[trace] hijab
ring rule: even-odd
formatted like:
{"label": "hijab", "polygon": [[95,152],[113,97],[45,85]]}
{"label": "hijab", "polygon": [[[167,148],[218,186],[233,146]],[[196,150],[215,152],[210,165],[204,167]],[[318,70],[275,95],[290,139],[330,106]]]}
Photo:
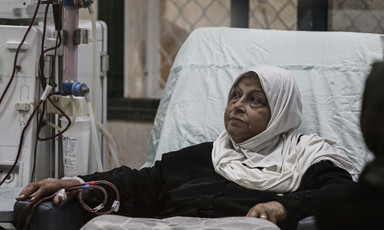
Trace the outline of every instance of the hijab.
{"label": "hijab", "polygon": [[274,66],[263,65],[253,67],[240,74],[233,84],[229,94],[229,99],[233,90],[242,78],[243,74],[250,71],[255,72],[258,76],[262,87],[266,95],[270,107],[271,117],[267,126],[266,130],[247,140],[241,143],[235,143],[225,129],[213,143],[212,160],[215,171],[227,179],[232,181],[244,187],[253,189],[277,192],[282,192],[295,191],[299,186],[303,175],[308,168],[313,164],[323,160],[329,160],[337,166],[345,169],[354,175],[354,169],[352,164],[345,152],[332,146],[334,142],[321,138],[317,134],[303,135],[297,133],[297,129],[301,123],[302,106],[301,101],[301,95],[293,76],[290,72]]}

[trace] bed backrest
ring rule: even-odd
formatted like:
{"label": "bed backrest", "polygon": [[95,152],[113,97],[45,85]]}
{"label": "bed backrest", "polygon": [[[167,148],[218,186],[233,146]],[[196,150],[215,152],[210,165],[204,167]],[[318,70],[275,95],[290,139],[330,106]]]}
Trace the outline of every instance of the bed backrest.
{"label": "bed backrest", "polygon": [[346,151],[353,162],[359,173],[367,160],[372,159],[373,155],[368,151],[363,141],[359,126],[359,117],[362,93],[366,76],[370,73],[372,63],[383,60],[384,35],[362,33],[344,32],[317,32],[222,28],[201,28],[194,31],[184,43],[178,53],[170,73],[160,104],[148,144],[147,161],[144,166],[151,166],[155,160],[160,160],[163,153],[206,141],[214,141],[224,128],[223,116],[229,89],[233,81],[243,69],[259,64],[269,64],[278,66],[293,72],[302,94],[303,102],[303,120],[299,130],[303,134],[315,133],[335,141],[337,146]]}

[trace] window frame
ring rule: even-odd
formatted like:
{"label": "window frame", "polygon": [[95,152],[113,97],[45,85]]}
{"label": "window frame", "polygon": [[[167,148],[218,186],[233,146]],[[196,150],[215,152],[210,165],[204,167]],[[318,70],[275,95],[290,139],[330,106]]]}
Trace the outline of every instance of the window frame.
{"label": "window frame", "polygon": [[[99,20],[103,21],[107,24],[108,38],[112,37],[115,39],[108,39],[109,69],[107,80],[107,120],[120,120],[153,121],[156,115],[156,112],[161,99],[147,98],[124,98],[124,49],[121,48],[121,44],[124,44],[124,20],[120,20],[124,17],[124,0],[98,0]],[[327,23],[328,1],[298,0],[298,30],[323,31],[327,31]],[[249,6],[249,0],[231,0],[231,27],[237,27],[248,28]],[[158,46],[156,39],[147,39],[147,46],[146,55],[149,55],[146,68],[148,81],[157,81],[156,69],[159,65],[155,51]],[[148,14],[148,20],[153,22],[148,25],[147,34],[151,34],[151,37],[156,38],[159,28],[155,26],[158,9],[158,0],[154,1],[147,1],[154,3],[147,8],[152,12]],[[152,92],[157,90],[152,88],[154,84],[150,84],[146,83],[147,91]]]}

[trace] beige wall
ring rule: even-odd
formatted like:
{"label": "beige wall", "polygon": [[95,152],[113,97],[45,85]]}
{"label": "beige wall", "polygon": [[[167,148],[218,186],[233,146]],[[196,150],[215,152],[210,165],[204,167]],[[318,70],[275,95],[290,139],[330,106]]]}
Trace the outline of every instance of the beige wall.
{"label": "beige wall", "polygon": [[[153,124],[153,122],[127,121],[121,121],[109,120],[107,123],[107,129],[111,134],[114,138],[118,146],[119,158],[120,164],[128,166],[132,168],[140,168],[144,163],[146,159],[147,144]],[[107,169],[113,168],[115,166],[111,160],[107,162]]]}
{"label": "beige wall", "polygon": [[124,33],[125,39],[124,50],[125,48],[124,65],[125,66],[124,73],[125,77],[124,86],[124,97],[139,98],[145,97],[146,94],[145,89],[145,53],[146,35],[147,29],[146,25],[147,17],[147,1],[129,0],[125,0],[125,12],[124,16],[125,24],[125,29]]}

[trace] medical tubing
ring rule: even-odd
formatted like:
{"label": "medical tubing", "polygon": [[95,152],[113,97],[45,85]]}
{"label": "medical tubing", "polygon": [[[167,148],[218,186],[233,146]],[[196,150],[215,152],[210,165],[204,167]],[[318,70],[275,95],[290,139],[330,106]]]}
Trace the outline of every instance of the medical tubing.
{"label": "medical tubing", "polygon": [[[78,190],[78,198],[79,202],[84,210],[91,212],[98,215],[109,214],[113,212],[117,212],[119,208],[120,202],[120,195],[118,190],[116,186],[112,183],[104,180],[98,181],[92,181],[68,186],[63,189],[67,192]],[[36,208],[42,203],[48,200],[52,200],[57,195],[57,191],[56,193],[49,195],[49,196],[32,201],[24,208],[18,217],[16,229],[21,229],[22,220],[27,211],[30,210],[25,221],[22,230],[27,229],[29,223],[34,213]],[[82,196],[83,191],[90,189],[98,189],[103,193],[104,197],[103,201],[97,206],[93,208],[90,207],[83,201]],[[101,187],[102,184],[110,186],[114,190],[116,198],[111,206],[110,210],[102,211],[98,211],[106,207],[108,200],[108,194],[105,188]]]}
{"label": "medical tubing", "polygon": [[17,49],[15,54],[13,66],[13,70],[11,76],[11,77],[6,87],[1,96],[0,100],[0,104],[1,104],[6,94],[10,87],[10,86],[14,79],[18,65],[17,66],[18,57],[20,50],[26,39],[32,27],[37,15],[41,2],[41,0],[38,0],[38,2],[32,18],[30,23],[24,36]]}
{"label": "medical tubing", "polygon": [[71,124],[68,129],[67,131],[68,131],[72,128],[76,121],[77,115],[76,117],[77,110],[75,105],[75,101],[74,100],[73,95],[69,95],[71,100],[72,108],[72,120]]}
{"label": "medical tubing", "polygon": [[[14,59],[13,72],[12,70],[11,78],[8,83],[0,99],[0,104],[1,104],[15,76],[17,67],[18,56],[20,52],[20,50],[26,39],[33,25],[37,15],[41,2],[41,0],[38,0],[34,14],[28,27],[16,51]],[[0,187],[13,171],[19,159],[21,152],[22,145],[26,128],[28,127],[33,117],[35,112],[37,111],[41,104],[42,103],[46,103],[45,99],[41,100],[40,100],[36,108],[35,108],[22,131],[20,141],[16,158],[11,168],[3,179],[0,183]],[[45,17],[45,23],[46,21],[47,11],[46,10]],[[52,49],[56,49],[58,46],[51,48]],[[59,44],[60,42],[61,44],[61,38],[60,40]],[[44,52],[46,52],[50,49],[49,49]],[[45,89],[45,85],[43,88]],[[44,82],[45,84],[45,79]]]}
{"label": "medical tubing", "polygon": [[[22,211],[19,215],[19,217],[17,221],[16,229],[20,229],[21,227],[21,223],[23,219],[24,213],[32,206],[38,201],[36,200],[37,201],[33,201],[28,204]],[[29,222],[25,221],[26,224],[24,225],[28,225],[28,223]]]}
{"label": "medical tubing", "polygon": [[120,163],[118,157],[118,150],[117,145],[112,135],[99,123],[97,123],[97,127],[103,135],[105,137],[106,137],[108,144],[108,148],[111,153],[112,156],[115,163],[115,166],[118,167],[120,166]]}
{"label": "medical tubing", "polygon": [[117,156],[117,152],[115,150],[118,148],[114,147],[110,142],[108,145],[108,149],[110,152],[112,156],[113,160],[115,164],[115,167],[119,167],[121,166],[119,160]]}
{"label": "medical tubing", "polygon": [[22,145],[24,137],[24,136],[26,129],[29,125],[32,120],[33,117],[35,113],[38,109],[43,101],[40,100],[38,104],[34,109],[31,114],[27,122],[22,131],[19,143],[18,151],[16,157],[16,158],[11,168],[6,175],[2,180],[0,183],[0,187],[2,185],[12,172],[14,169],[19,159],[21,153]]}
{"label": "medical tubing", "polygon": [[[57,57],[56,56],[57,52],[57,49],[61,46],[62,40],[61,34],[59,31],[56,38],[56,45],[52,47],[48,48],[46,50],[45,49],[43,53],[45,56],[45,53],[49,52],[47,51],[55,50],[53,57]],[[53,71],[55,71],[54,67],[52,70],[51,76],[50,74],[49,83],[47,84],[52,84],[53,80]],[[53,58],[52,62],[52,66],[55,66],[56,59],[54,58]],[[44,59],[40,59],[40,61],[44,61]]]}
{"label": "medical tubing", "polygon": [[[113,212],[117,212],[120,200],[120,195],[118,190],[116,186],[112,183],[108,181],[102,180],[98,180],[100,181],[92,181],[74,185],[66,187],[65,189],[66,191],[79,190],[78,197],[78,199],[81,205],[86,211],[91,212],[98,215],[109,214]],[[97,206],[93,208],[90,207],[83,201],[82,196],[84,190],[86,190],[87,189],[98,189],[103,193],[104,197],[103,202],[101,203]],[[102,212],[99,212],[99,210],[104,209],[108,201],[108,194],[106,190],[100,185],[104,184],[108,185],[114,190],[116,198],[110,209]],[[117,207],[114,207],[115,204],[117,204]]]}
{"label": "medical tubing", "polygon": [[73,1],[65,1],[64,8],[64,19],[65,17],[64,29],[66,36],[66,41],[64,45],[64,51],[65,67],[64,72],[63,81],[70,81],[77,82],[78,66],[78,46],[75,44],[73,42],[75,32],[78,28],[79,24],[79,9],[73,6]]}
{"label": "medical tubing", "polygon": [[[89,207],[83,200],[82,198],[82,194],[84,190],[85,189],[89,189],[91,190],[96,188],[103,192],[104,196],[104,197],[108,197],[106,190],[102,187],[98,185],[87,185],[89,186],[84,186],[84,189],[80,190],[80,191],[78,194],[78,199],[80,203],[85,210],[89,212],[95,213],[96,214],[100,210],[106,206],[108,200],[106,199],[104,199],[102,203],[97,206],[93,208]],[[99,213],[102,214],[107,214],[105,213]]]}
{"label": "medical tubing", "polygon": [[21,223],[25,212],[32,206],[37,202],[35,201],[31,202],[22,210],[22,211],[19,215],[19,217],[17,222],[16,229],[20,229]]}
{"label": "medical tubing", "polygon": [[50,91],[52,90],[52,86],[51,86],[48,84],[47,84],[40,98],[41,101],[44,101],[42,108],[40,112],[40,119],[38,115],[36,115],[36,136],[34,145],[33,158],[32,170],[31,173],[30,182],[33,182],[33,179],[35,175],[36,166],[37,150],[37,149],[39,138],[38,138],[42,127],[45,113],[46,107],[46,100],[49,95],[50,95]]}
{"label": "medical tubing", "polygon": [[97,165],[97,170],[100,172],[104,171],[103,170],[103,169],[101,161],[101,155],[98,142],[97,135],[96,124],[95,117],[93,111],[92,105],[89,96],[89,91],[85,96],[86,101],[91,122],[91,128],[92,144],[93,150]]}
{"label": "medical tubing", "polygon": [[41,39],[42,37],[41,48],[41,52],[39,60],[39,75],[41,85],[44,90],[46,86],[46,83],[44,71],[45,62],[44,61],[44,54],[45,40],[47,24],[47,18],[49,7],[51,3],[52,2],[48,1],[47,4],[44,15],[43,26],[42,34]]}
{"label": "medical tubing", "polygon": [[46,104],[46,97],[47,97],[51,87],[48,85],[47,85],[42,96],[41,96],[40,100],[44,101],[43,105],[42,103],[42,108],[40,112],[40,118],[38,113],[36,116],[36,137],[34,141],[34,142],[33,161],[31,175],[30,179],[30,183],[33,182],[34,174],[35,174],[37,150],[38,143],[39,139],[38,137],[42,127],[42,123],[45,112]]}
{"label": "medical tubing", "polygon": [[[69,131],[72,128],[76,121],[77,116],[76,115],[77,111],[74,100],[73,95],[70,95],[70,97],[72,104],[72,109],[73,115],[71,120],[72,120],[69,125],[68,129],[65,131]],[[65,128],[62,128],[53,123],[49,121],[44,121],[45,124],[59,131],[61,131],[62,134],[64,129]]]}
{"label": "medical tubing", "polygon": [[[16,158],[12,166],[6,175],[2,180],[0,183],[0,187],[2,185],[13,171],[20,157],[22,146],[23,141],[26,129],[28,127],[34,116],[34,115],[39,108],[42,103],[46,102],[47,101],[40,100],[38,104],[34,109],[31,114],[27,122],[22,131],[19,143],[18,151],[16,155]],[[52,137],[40,140],[47,140],[52,139],[59,135],[60,135],[67,130],[69,126],[71,121],[69,117],[58,107],[55,105],[54,104],[49,97],[53,95],[54,94],[51,94],[46,98],[51,101],[51,102],[67,119],[68,120],[68,124],[66,128],[61,132]]]}
{"label": "medical tubing", "polygon": [[51,122],[47,120],[45,120],[44,123],[45,124],[59,131],[62,131],[64,129]]}
{"label": "medical tubing", "polygon": [[[80,184],[67,187],[65,190],[68,191],[78,190],[78,198],[79,202],[83,208],[85,210],[96,214],[100,213],[98,211],[105,207],[107,203],[108,199],[108,195],[107,192],[102,186],[94,184],[86,183],[82,183],[84,184]],[[90,207],[83,201],[82,196],[84,190],[91,190],[93,189],[97,189],[101,191],[103,193],[104,197],[102,203],[97,206],[93,208]],[[99,214],[107,214],[102,212],[102,213]]]}
{"label": "medical tubing", "polygon": [[41,138],[39,135],[38,139],[41,141],[47,141],[57,137],[67,131],[72,122],[68,115],[59,107],[54,103],[50,97],[53,95],[56,95],[56,93],[53,93],[49,95],[47,99],[50,101],[50,102],[61,114],[63,116],[67,119],[68,123],[66,127],[63,130],[56,134],[50,137],[45,138]]}
{"label": "medical tubing", "polygon": [[25,222],[26,223],[23,227],[23,230],[27,230],[28,226],[28,222],[29,223],[31,218],[35,211],[38,206],[45,201],[52,199],[56,195],[54,194],[51,195],[47,197],[45,197],[36,201],[31,209],[30,213],[29,213]]}
{"label": "medical tubing", "polygon": [[95,93],[96,83],[97,61],[97,46],[96,27],[96,19],[92,5],[91,4],[88,8],[90,15],[92,26],[92,45],[93,49],[92,64],[92,87],[93,91],[92,96],[92,104],[94,108],[95,106]]}

